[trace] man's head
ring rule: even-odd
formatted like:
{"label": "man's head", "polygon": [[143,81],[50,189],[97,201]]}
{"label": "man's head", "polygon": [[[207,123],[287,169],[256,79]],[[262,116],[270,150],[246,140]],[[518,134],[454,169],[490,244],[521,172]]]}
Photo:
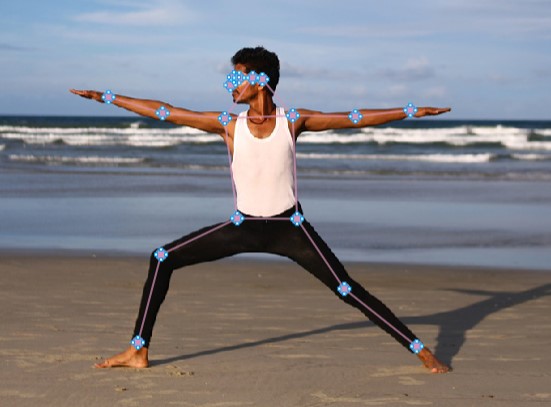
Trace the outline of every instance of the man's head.
{"label": "man's head", "polygon": [[279,73],[280,67],[279,60],[276,54],[267,50],[260,46],[253,48],[248,47],[240,49],[231,59],[231,61],[234,66],[239,65],[243,65],[246,69],[245,73],[252,71],[259,73],[263,72],[267,74],[269,78],[269,85],[271,89],[275,90],[279,81]]}

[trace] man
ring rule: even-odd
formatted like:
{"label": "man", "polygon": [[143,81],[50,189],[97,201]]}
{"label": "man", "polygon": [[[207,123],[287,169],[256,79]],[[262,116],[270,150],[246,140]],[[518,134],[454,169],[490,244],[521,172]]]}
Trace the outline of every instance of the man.
{"label": "man", "polygon": [[160,118],[182,126],[188,126],[220,135],[226,144],[231,158],[231,169],[237,210],[231,220],[199,230],[157,249],[151,256],[149,272],[144,288],[131,347],[95,366],[101,368],[120,366],[143,368],[148,366],[148,350],[156,317],[167,292],[173,270],[189,265],[218,259],[245,252],[266,252],[288,257],[310,272],[344,301],[357,308],[405,347],[415,353],[433,373],[443,373],[449,371],[386,306],[350,277],[340,262],[303,216],[302,208],[296,198],[296,157],[293,144],[302,132],[367,127],[386,123],[413,115],[419,117],[449,112],[449,108],[410,107],[410,112],[402,108],[376,110],[364,109],[343,113],[326,113],[304,109],[292,109],[287,113],[274,103],[274,92],[279,81],[279,61],[277,55],[261,47],[240,49],[232,58],[234,68],[225,87],[232,92],[234,102],[249,105],[249,109],[238,116],[224,112],[195,112],[157,101],[131,98],[106,92],[71,90],[75,94],[101,102],[105,101],[147,117]]}

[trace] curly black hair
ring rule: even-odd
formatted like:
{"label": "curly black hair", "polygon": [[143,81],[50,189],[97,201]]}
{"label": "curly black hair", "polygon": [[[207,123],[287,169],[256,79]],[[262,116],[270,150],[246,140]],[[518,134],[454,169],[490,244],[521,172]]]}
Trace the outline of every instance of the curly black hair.
{"label": "curly black hair", "polygon": [[263,46],[258,46],[254,48],[248,47],[243,48],[236,52],[234,56],[230,59],[233,65],[240,64],[244,65],[247,69],[247,73],[253,70],[257,73],[265,72],[269,78],[269,86],[275,91],[276,88],[279,81],[280,69],[279,58],[275,53],[267,50]]}

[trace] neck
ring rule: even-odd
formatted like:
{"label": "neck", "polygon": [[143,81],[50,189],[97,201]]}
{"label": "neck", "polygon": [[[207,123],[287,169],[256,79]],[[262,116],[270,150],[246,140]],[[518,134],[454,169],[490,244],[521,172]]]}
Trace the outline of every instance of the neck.
{"label": "neck", "polygon": [[254,120],[250,119],[254,123],[261,123],[265,121],[270,117],[267,116],[273,116],[275,113],[275,109],[276,107],[271,97],[269,97],[263,92],[260,97],[256,99],[250,103],[248,115],[256,118]]}

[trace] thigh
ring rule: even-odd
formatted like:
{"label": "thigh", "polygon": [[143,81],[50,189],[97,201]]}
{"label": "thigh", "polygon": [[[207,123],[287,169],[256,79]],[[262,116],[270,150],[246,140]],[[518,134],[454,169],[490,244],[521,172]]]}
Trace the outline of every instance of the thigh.
{"label": "thigh", "polygon": [[230,222],[223,222],[202,228],[163,246],[168,253],[167,261],[173,269],[189,265],[212,261],[240,253],[260,251],[258,236],[259,232],[253,222],[245,222],[238,226]]}
{"label": "thigh", "polygon": [[281,222],[274,226],[275,231],[273,232],[274,238],[270,243],[267,251],[289,258],[304,268],[328,286],[334,288],[338,286],[336,275],[341,280],[349,281],[350,278],[344,267],[326,243],[306,219],[301,226],[297,227],[290,222]]}

